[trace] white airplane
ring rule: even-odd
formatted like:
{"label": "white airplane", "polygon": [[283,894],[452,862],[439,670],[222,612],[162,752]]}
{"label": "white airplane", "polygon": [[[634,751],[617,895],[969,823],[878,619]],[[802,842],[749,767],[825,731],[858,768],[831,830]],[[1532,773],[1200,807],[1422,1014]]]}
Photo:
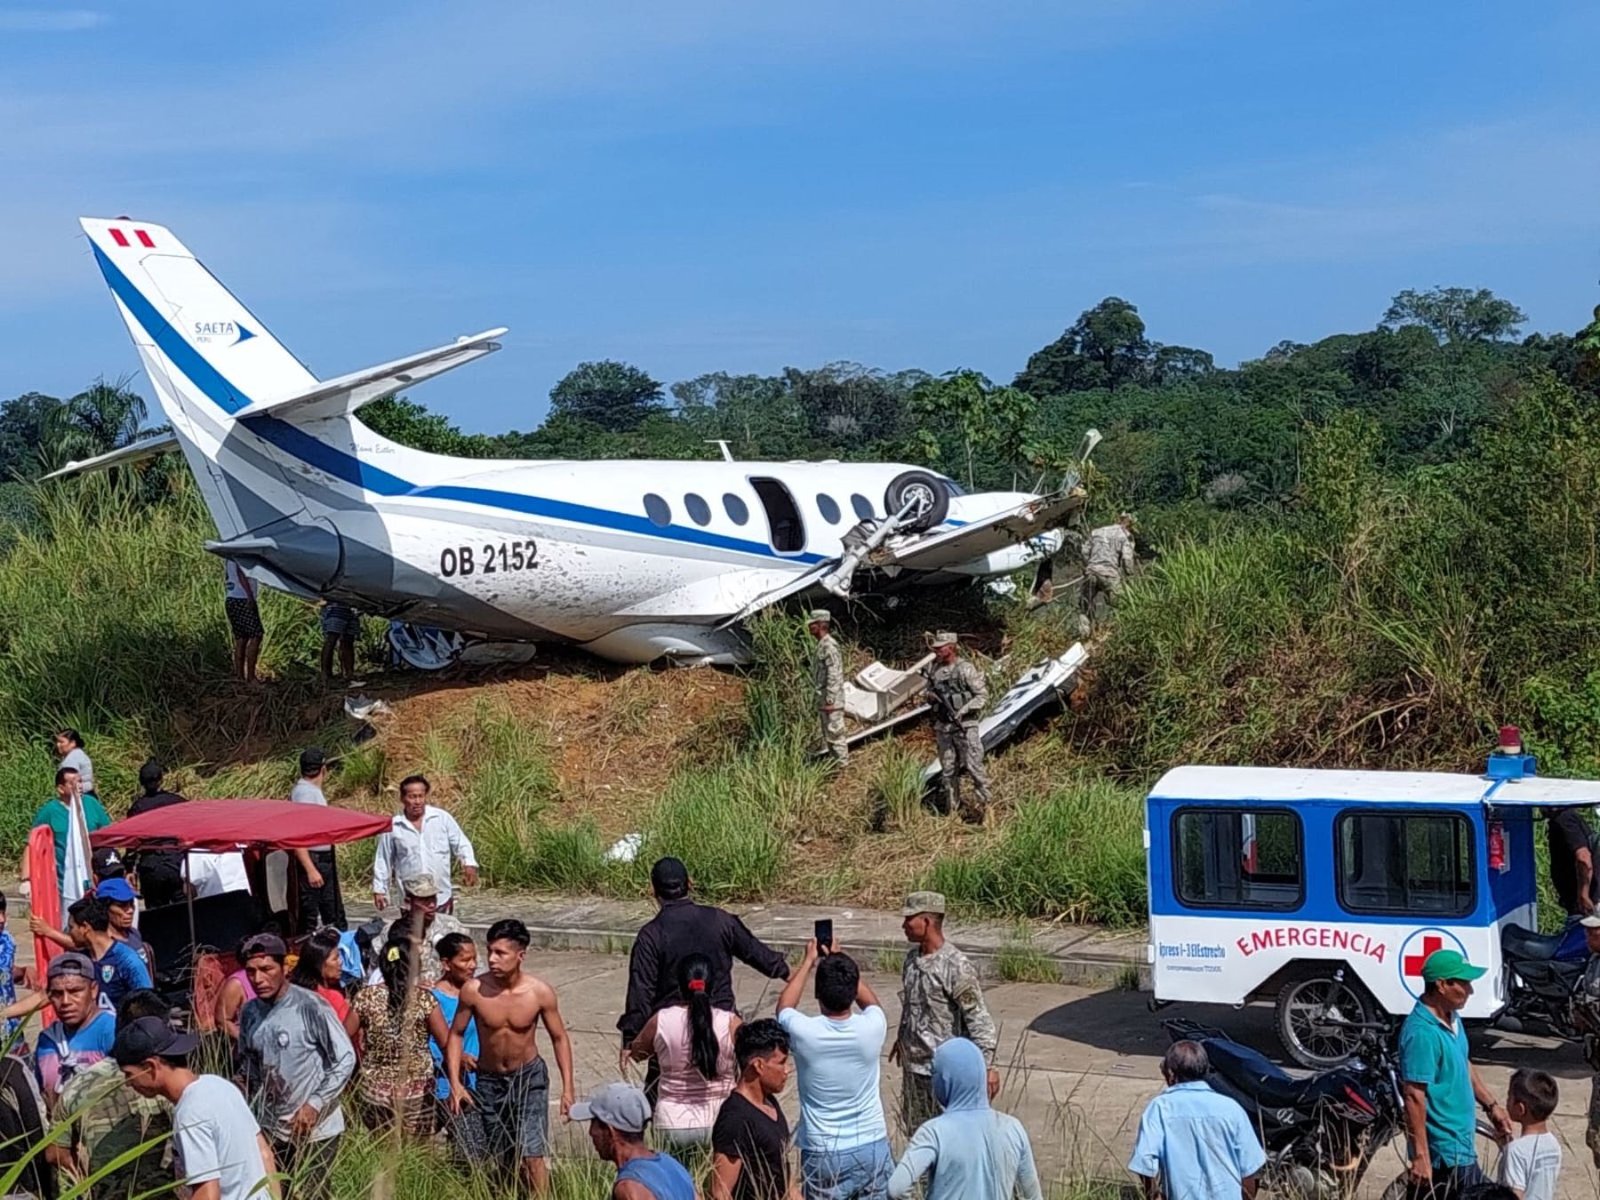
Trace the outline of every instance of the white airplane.
{"label": "white airplane", "polygon": [[460,632],[468,642],[559,642],[626,664],[658,659],[734,664],[749,657],[739,621],[786,597],[1005,575],[1056,552],[1064,535],[1059,526],[1084,504],[1075,474],[1053,493],[965,493],[946,477],[902,464],[719,461],[559,461],[468,460],[422,452],[391,442],[356,420],[357,409],[497,350],[503,327],[330,380],[318,380],[164,227],[132,219],[84,219],[80,221],[173,432],[56,471],[62,477],[181,449],[218,530],[207,550],[241,565],[258,581],[309,600],[329,599],[395,620]]}

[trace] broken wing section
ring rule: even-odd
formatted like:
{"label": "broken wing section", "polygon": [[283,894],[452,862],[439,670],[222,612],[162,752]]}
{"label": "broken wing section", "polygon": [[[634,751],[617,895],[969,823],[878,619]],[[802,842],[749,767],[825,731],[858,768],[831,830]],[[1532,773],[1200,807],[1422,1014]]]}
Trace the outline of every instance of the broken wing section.
{"label": "broken wing section", "polygon": [[955,569],[998,551],[1022,544],[1064,523],[1085,506],[1087,496],[1082,487],[1047,494],[990,517],[958,527],[917,535],[891,536],[884,544],[866,556],[865,565],[875,568],[934,572]]}

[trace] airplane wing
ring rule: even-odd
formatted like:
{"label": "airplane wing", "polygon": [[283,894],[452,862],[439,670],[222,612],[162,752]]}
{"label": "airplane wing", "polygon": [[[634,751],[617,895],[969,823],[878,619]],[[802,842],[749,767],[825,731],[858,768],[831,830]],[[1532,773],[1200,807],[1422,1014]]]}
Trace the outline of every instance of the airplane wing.
{"label": "airplane wing", "polygon": [[1087,495],[1080,487],[1045,495],[993,516],[955,528],[928,533],[893,537],[866,558],[868,567],[926,571],[944,570],[1025,541],[1056,526],[1084,505]]}
{"label": "airplane wing", "polygon": [[507,333],[505,326],[460,338],[456,342],[315,384],[307,389],[249,405],[234,414],[236,420],[262,416],[285,417],[292,414],[304,419],[347,412],[379,399],[394,395],[411,386],[487,355],[501,348],[493,339]]}
{"label": "airplane wing", "polygon": [[115,466],[125,465],[146,460],[180,448],[176,435],[168,434],[138,441],[113,451],[84,460],[73,461],[58,469],[43,476],[42,480],[47,481],[102,471]]}
{"label": "airplane wing", "polygon": [[751,599],[735,612],[717,624],[717,629],[724,629],[738,624],[756,613],[785,599],[803,593],[819,586],[822,578],[837,566],[839,559],[828,559],[801,574],[788,579],[778,586],[763,591]]}
{"label": "airplane wing", "polygon": [[[895,574],[902,570],[935,572],[971,562],[993,552],[1024,542],[1058,525],[1086,503],[1086,494],[1080,486],[1042,496],[984,519],[954,528],[927,533],[892,536],[881,546],[867,554],[861,565]],[[783,600],[820,588],[841,596],[848,596],[848,583],[841,589],[833,575],[843,560],[835,557],[756,595],[720,623],[717,628],[730,627]]]}

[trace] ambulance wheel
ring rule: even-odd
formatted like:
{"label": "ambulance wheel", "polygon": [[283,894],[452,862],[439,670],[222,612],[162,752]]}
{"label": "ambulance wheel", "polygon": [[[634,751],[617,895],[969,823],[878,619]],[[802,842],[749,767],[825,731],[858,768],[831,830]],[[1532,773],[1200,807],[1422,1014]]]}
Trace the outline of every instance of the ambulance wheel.
{"label": "ambulance wheel", "polygon": [[947,514],[950,500],[948,489],[939,478],[927,471],[906,471],[895,478],[886,489],[885,506],[888,515],[894,516],[909,504],[914,505],[903,528],[913,532],[922,532],[942,522]]}
{"label": "ambulance wheel", "polygon": [[1374,1021],[1376,1015],[1371,1000],[1359,983],[1335,977],[1332,968],[1289,980],[1278,993],[1274,1021],[1285,1052],[1299,1065],[1314,1069],[1327,1069],[1344,1063],[1357,1049],[1360,1029],[1346,1027]]}

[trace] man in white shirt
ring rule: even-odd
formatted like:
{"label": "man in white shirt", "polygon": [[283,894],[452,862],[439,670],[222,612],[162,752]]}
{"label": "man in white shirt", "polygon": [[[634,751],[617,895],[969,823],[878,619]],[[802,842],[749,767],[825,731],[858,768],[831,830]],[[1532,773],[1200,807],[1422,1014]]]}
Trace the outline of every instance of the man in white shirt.
{"label": "man in white shirt", "polygon": [[[879,1062],[887,1031],[886,1016],[874,992],[862,978],[857,964],[834,945],[820,950],[813,939],[799,969],[792,973],[777,1003],[777,1022],[787,1034],[798,1077],[800,1121],[796,1142],[800,1150],[802,1189],[806,1200],[883,1200],[893,1167],[879,1085]],[[817,978],[815,992],[821,1015],[808,1017],[797,1008],[806,980],[815,966]]]}
{"label": "man in white shirt", "polygon": [[392,818],[390,830],[379,836],[375,858],[372,889],[376,908],[386,909],[391,880],[406,880],[430,874],[437,884],[437,912],[453,912],[452,862],[460,861],[466,886],[476,886],[478,879],[476,855],[470,842],[451,814],[428,803],[431,785],[422,775],[411,775],[400,783],[402,810]]}
{"label": "man in white shirt", "polygon": [[142,1017],[130,1023],[117,1033],[112,1053],[130,1087],[142,1097],[162,1097],[174,1105],[173,1134],[178,1160],[178,1174],[193,1200],[245,1200],[279,1196],[273,1154],[239,1090],[229,1080],[213,1075],[197,1075],[187,1067],[187,1057],[199,1046],[195,1035],[177,1032],[159,1017]]}

